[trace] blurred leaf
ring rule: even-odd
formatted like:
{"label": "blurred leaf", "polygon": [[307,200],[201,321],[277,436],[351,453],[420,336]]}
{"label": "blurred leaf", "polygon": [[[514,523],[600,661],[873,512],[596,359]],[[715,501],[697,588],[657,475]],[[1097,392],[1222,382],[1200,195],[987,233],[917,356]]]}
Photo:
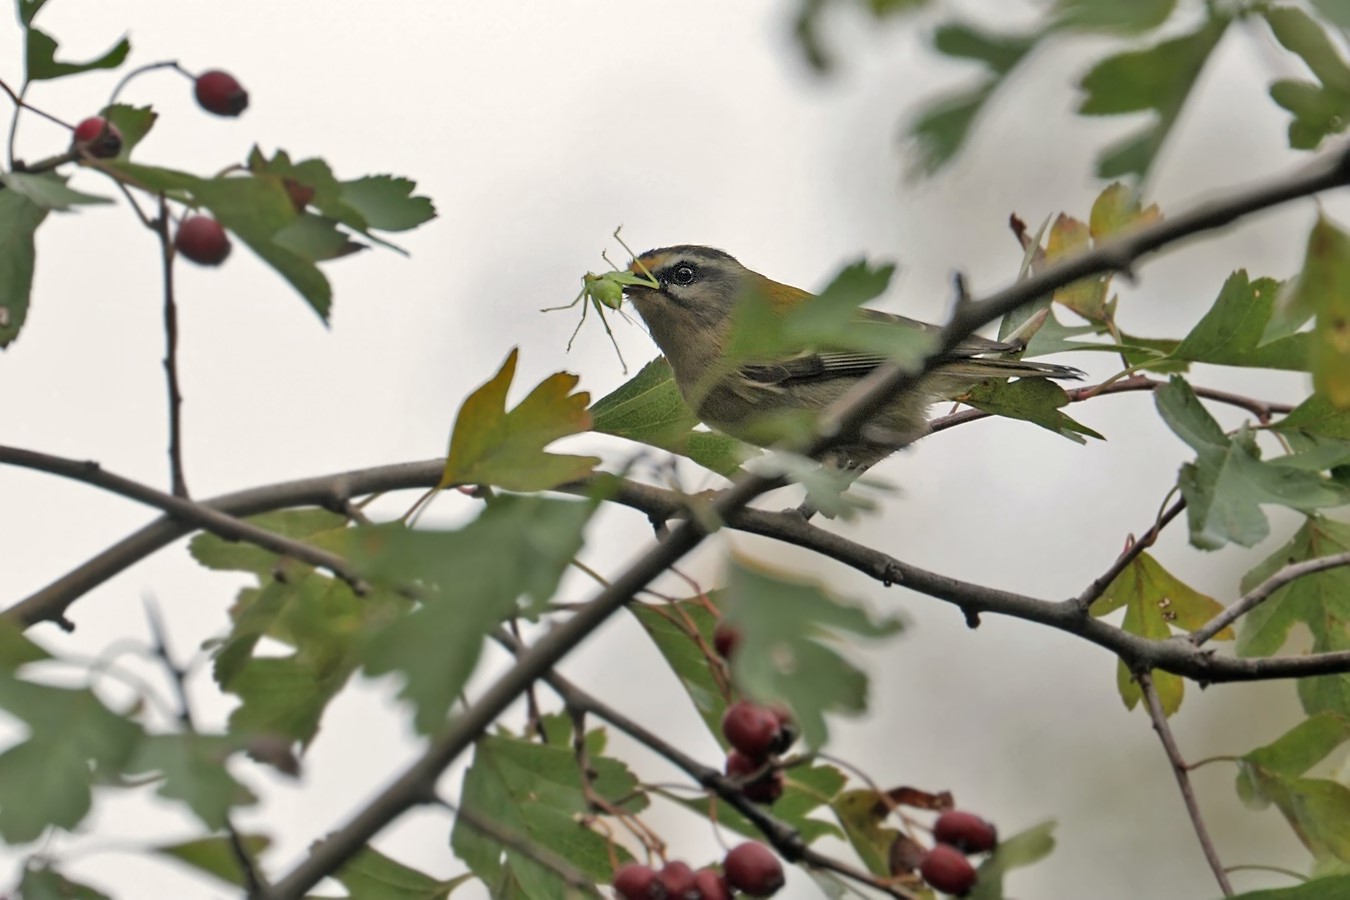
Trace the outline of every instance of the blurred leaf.
{"label": "blurred leaf", "polygon": [[1054,14],[1055,27],[1082,30],[1101,30],[1128,33],[1140,33],[1151,30],[1163,24],[1171,16],[1177,0],[1082,0],[1056,0]]}
{"label": "blurred leaf", "polygon": [[[175,859],[231,885],[245,887],[245,879],[230,838],[223,836],[214,836],[173,844],[148,847],[151,852]],[[270,839],[260,835],[241,835],[241,841],[254,860],[271,845]]]}
{"label": "blurred leaf", "polygon": [[1350,895],[1350,874],[1314,879],[1293,886],[1280,888],[1247,892],[1234,896],[1230,900],[1341,900]]}
{"label": "blurred leaf", "polygon": [[828,733],[824,715],[826,711],[862,712],[866,706],[867,677],[833,649],[833,632],[842,631],[869,638],[881,638],[901,630],[901,623],[894,618],[875,623],[863,609],[833,600],[816,583],[800,581],[734,560],[723,596],[727,622],[740,628],[744,636],[732,664],[734,680],[746,696],[762,702],[783,702],[791,709],[806,742],[813,748],[823,747]]}
{"label": "blurred leaf", "polygon": [[1350,70],[1322,26],[1303,10],[1290,6],[1266,7],[1261,11],[1281,45],[1301,58],[1321,84],[1315,84],[1300,80],[1282,79],[1271,84],[1270,94],[1277,104],[1295,115],[1289,126],[1290,146],[1297,149],[1315,149],[1327,135],[1343,132],[1350,123]]}
{"label": "blurred leaf", "polygon": [[1236,790],[1245,803],[1256,809],[1264,809],[1271,800],[1266,790],[1271,781],[1280,782],[1290,777],[1301,776],[1350,739],[1350,718],[1342,714],[1319,713],[1299,723],[1272,743],[1247,753],[1240,759]]}
{"label": "blurred leaf", "polygon": [[51,654],[44,648],[34,642],[25,635],[23,629],[11,619],[0,617],[0,672],[12,673],[25,664],[52,658]]}
{"label": "blurred leaf", "polygon": [[1202,549],[1214,549],[1230,541],[1251,547],[1266,537],[1270,529],[1260,504],[1274,504],[1307,511],[1350,503],[1350,490],[1314,472],[1281,463],[1281,457],[1266,462],[1260,459],[1253,439],[1245,429],[1231,440],[1205,409],[1184,379],[1173,375],[1168,385],[1155,392],[1155,403],[1164,422],[1198,453],[1196,461],[1182,466],[1178,482],[1186,502],[1192,544]]}
{"label": "blurred leaf", "polygon": [[1001,840],[991,856],[979,866],[976,884],[968,900],[1001,900],[1004,896],[1003,880],[1008,871],[1037,863],[1051,853],[1056,843],[1053,834],[1056,825],[1055,821],[1048,821]]}
{"label": "blurred leaf", "polygon": [[[1303,624],[1312,632],[1313,653],[1350,650],[1350,568],[1338,567],[1302,577],[1282,587],[1242,619],[1236,650],[1241,657],[1270,657],[1287,643],[1294,625]],[[1244,576],[1240,587],[1244,593],[1251,590],[1288,564],[1350,551],[1350,526],[1311,515],[1287,544],[1279,548]],[[1297,687],[1304,710],[1311,715],[1323,712],[1350,715],[1350,673],[1299,679]]]}
{"label": "blurred leaf", "polygon": [[23,900],[113,900],[109,896],[87,885],[72,881],[45,862],[25,865],[19,887],[19,897]]}
{"label": "blurred leaf", "polygon": [[1298,837],[1318,860],[1331,857],[1350,862],[1350,789],[1334,781],[1299,777],[1350,738],[1350,720],[1343,715],[1323,713],[1301,723],[1273,743],[1241,757],[1237,782],[1238,794],[1248,806],[1258,809],[1274,804],[1285,817]]}
{"label": "blurred leaf", "polygon": [[[645,630],[685,689],[711,733],[719,742],[723,741],[719,724],[728,704],[712,672],[712,666],[720,664],[713,650],[713,633],[718,621],[698,597],[671,603],[630,603],[628,608]],[[711,658],[685,629],[686,622],[692,623],[698,631]]]}
{"label": "blurred leaf", "polygon": [[1326,398],[1318,394],[1314,394],[1302,402],[1287,415],[1271,426],[1276,430],[1286,433],[1301,431],[1312,435],[1334,439],[1350,441],[1350,411],[1336,409]]}
{"label": "blurred leaf", "polygon": [[1297,370],[1306,370],[1308,366],[1310,337],[1307,333],[1283,334],[1274,320],[1281,283],[1269,278],[1250,280],[1245,270],[1237,270],[1229,276],[1211,308],[1171,353],[1172,358],[1213,364]]}
{"label": "blurred leaf", "polygon": [[1089,218],[1089,231],[1095,244],[1099,245],[1109,238],[1155,224],[1163,219],[1160,208],[1156,203],[1144,208],[1135,190],[1119,182],[1114,182],[1103,190],[1094,201]]}
{"label": "blurred leaf", "polygon": [[874,789],[854,789],[838,794],[829,805],[844,829],[845,835],[862,862],[871,873],[880,878],[891,877],[890,862],[891,847],[900,835],[899,831],[884,824],[889,817],[891,808],[882,794]]}
{"label": "blurred leaf", "polygon": [[[795,829],[805,842],[810,844],[824,837],[844,838],[844,832],[830,822],[811,817],[813,811],[829,805],[846,783],[846,778],[836,767],[820,764],[802,764],[784,768],[784,794],[767,809],[776,819]],[[690,811],[716,822],[718,826],[749,838],[762,838],[762,832],[733,807],[718,798],[669,796],[672,800]],[[719,728],[717,738],[722,740]]]}
{"label": "blurred leaf", "polygon": [[420,871],[400,863],[367,845],[332,876],[348,890],[348,900],[444,900],[453,890],[473,877],[468,873],[446,880],[438,880]]}
{"label": "blurred leaf", "polygon": [[[191,539],[188,546],[190,553],[198,563],[210,569],[222,571],[242,571],[268,577],[277,564],[277,555],[247,542],[230,540],[202,531]],[[347,518],[328,510],[316,507],[304,507],[263,513],[245,518],[249,523],[284,537],[305,541],[317,535],[346,527]]]}
{"label": "blurred leaf", "polygon": [[[473,761],[464,774],[460,808],[530,843],[553,851],[588,877],[606,884],[612,876],[611,853],[617,852],[620,862],[632,859],[628,853],[580,820],[594,810],[583,792],[578,762],[571,750],[502,736],[486,736],[476,743]],[[513,847],[499,842],[457,817],[451,838],[451,849],[490,887],[501,878],[504,866],[510,866],[522,890],[521,896],[546,900],[563,896],[565,884],[556,874]],[[590,785],[597,795],[632,814],[647,807],[646,794],[637,791],[638,781],[620,760],[593,756],[588,760],[594,773]]]}
{"label": "blurred leaf", "polygon": [[1341,28],[1350,28],[1350,3],[1345,0],[1312,0],[1312,4],[1319,14],[1333,24]]}
{"label": "blurred leaf", "polygon": [[417,183],[409,179],[388,175],[377,175],[341,182],[341,198],[344,203],[360,212],[370,228],[388,231],[406,231],[423,224],[436,216],[434,205],[428,197],[412,195]]}
{"label": "blurred leaf", "polygon": [[1316,390],[1338,409],[1350,409],[1350,237],[1324,217],[1320,216],[1309,237],[1303,268],[1296,282],[1290,302],[1294,309],[1315,314],[1316,318],[1311,340],[1311,369]]}
{"label": "blurred leaf", "polygon": [[[406,680],[400,695],[415,704],[415,725],[424,735],[436,732],[474,669],[487,633],[507,618],[524,613],[537,614],[552,596],[562,574],[582,546],[582,531],[595,508],[594,503],[509,495],[494,499],[477,519],[456,531],[409,530],[393,527],[355,529],[358,537],[352,559],[372,582],[394,586],[421,583],[427,590],[420,607],[371,635],[363,651],[365,670],[372,676],[398,671]],[[523,607],[517,602],[523,593],[533,601]]]}
{"label": "blurred leaf", "polygon": [[35,258],[34,233],[49,211],[16,191],[0,190],[0,256],[0,348],[4,348],[17,337],[26,317],[33,277]]}
{"label": "blurred leaf", "polygon": [[210,830],[220,830],[226,827],[228,814],[233,807],[251,805],[258,799],[231,775],[226,767],[227,758],[241,747],[237,739],[222,736],[182,733],[149,735],[142,741],[123,771],[132,774],[156,772],[162,777],[157,793],[168,799],[183,801]]}
{"label": "blurred leaf", "polygon": [[19,172],[0,172],[0,183],[45,210],[67,211],[74,205],[87,204],[103,204],[112,202],[109,198],[87,194],[67,187],[68,178],[53,172],[34,174]]}
{"label": "blurred leaf", "polygon": [[117,159],[127,160],[132,150],[147,134],[153,126],[158,117],[151,107],[135,107],[124,104],[116,104],[104,108],[100,114],[108,120],[121,133],[122,143]]}
{"label": "blurred leaf", "polygon": [[[1201,627],[1224,609],[1215,599],[1195,590],[1175,577],[1147,553],[1140,553],[1108,586],[1091,610],[1093,616],[1103,616],[1125,606],[1126,612],[1122,628],[1129,633],[1153,640],[1164,640],[1170,637],[1173,629],[1188,631]],[[1178,676],[1155,670],[1151,676],[1166,716],[1170,716],[1178,710],[1183,699],[1184,681]],[[1127,709],[1133,709],[1144,697],[1133,673],[1121,661],[1117,667],[1118,690]],[[1216,634],[1216,639],[1231,640],[1235,635],[1230,627]]]}
{"label": "blurred leaf", "polygon": [[1021,378],[1014,381],[987,381],[975,386],[961,397],[961,401],[991,414],[1028,421],[1078,443],[1086,443],[1084,436],[1105,440],[1102,435],[1058,410],[1070,403],[1069,395],[1058,385],[1044,378]]}
{"label": "blurred leaf", "polygon": [[8,844],[25,843],[39,838],[50,825],[72,830],[85,818],[91,806],[91,786],[96,775],[119,771],[142,737],[140,725],[108,709],[90,690],[39,685],[0,671],[0,708],[28,724],[28,737],[0,754],[0,835]]}
{"label": "blurred leaf", "polygon": [[130,51],[129,42],[125,37],[103,54],[89,61],[76,63],[55,60],[58,42],[43,31],[28,25],[26,47],[27,81],[47,80],[94,70],[115,68],[123,62]]}
{"label": "blurred leaf", "polygon": [[545,453],[544,448],[558,438],[588,430],[591,424],[588,392],[572,392],[579,379],[568,373],[557,373],[542,381],[514,410],[506,411],[506,397],[515,373],[517,350],[513,349],[495,376],[468,396],[456,416],[448,457],[437,489],[456,484],[490,484],[517,491],[540,491],[587,476],[600,461],[597,457]]}
{"label": "blurred leaf", "polygon": [[1083,77],[1080,86],[1086,95],[1077,110],[1084,115],[1107,115],[1151,111],[1157,116],[1154,122],[1132,136],[1112,146],[1098,160],[1098,175],[1104,179],[1133,174],[1141,178],[1147,174],[1209,57],[1226,30],[1229,19],[1211,9],[1206,24],[1193,33],[1164,41],[1144,50],[1128,51],[1111,56],[1100,62]]}

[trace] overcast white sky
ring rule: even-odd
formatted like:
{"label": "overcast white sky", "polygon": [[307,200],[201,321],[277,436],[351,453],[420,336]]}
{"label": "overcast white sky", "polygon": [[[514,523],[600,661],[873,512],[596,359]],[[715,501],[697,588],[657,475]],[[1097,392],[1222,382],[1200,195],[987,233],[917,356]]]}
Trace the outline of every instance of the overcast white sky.
{"label": "overcast white sky", "polygon": [[[789,41],[790,4],[718,0],[458,3],[51,1],[39,20],[72,59],[94,55],[129,31],[135,64],[176,57],[191,69],[229,68],[249,87],[253,103],[239,121],[201,115],[180,78],[164,72],[136,83],[124,99],[155,105],[162,117],[138,158],[208,173],[242,158],[252,144],[326,158],[341,177],[386,171],[414,177],[441,217],[401,240],[413,257],[371,251],[329,266],[336,296],[330,329],[242,245],[221,270],[183,269],[179,280],[187,475],[195,495],[441,453],[458,402],[520,345],[519,386],[565,367],[598,397],[624,381],[600,328],[587,327],[565,356],[572,316],[536,310],[570,300],[618,223],[637,248],[684,242],[718,245],[775,279],[813,288],[860,253],[901,264],[885,308],[932,320],[944,313],[952,272],[966,272],[978,292],[1007,283],[1021,259],[1005,223],[1014,210],[1033,223],[1061,209],[1084,217],[1099,186],[1090,176],[1093,151],[1124,125],[1072,121],[1072,79],[1092,56],[1061,49],[1042,53],[977,129],[973,148],[943,176],[921,185],[904,181],[898,124],[938,89],[962,82],[966,70],[926,55],[913,29],[840,19],[834,36],[851,56],[833,79],[814,78]],[[882,782],[948,790],[1010,834],[1052,817],[1061,821],[1056,854],[1010,881],[1017,897],[1201,897],[1217,894],[1148,721],[1120,707],[1111,657],[1046,629],[991,618],[970,633],[956,610],[799,553],[734,534],[717,539],[686,570],[713,584],[728,548],[817,574],[835,589],[910,619],[908,633],[863,657],[873,677],[873,714],[836,725],[836,751]],[[1146,396],[1104,398],[1074,412],[1110,440],[1081,447],[1025,424],[986,421],[936,436],[875,470],[898,488],[878,517],[843,528],[903,560],[1051,599],[1078,593],[1152,517],[1187,450],[1158,421]],[[158,263],[153,239],[121,205],[52,216],[41,230],[33,310],[21,338],[0,355],[0,442],[98,461],[123,475],[167,485]],[[238,819],[277,840],[266,861],[278,873],[359,807],[417,748],[389,682],[367,685],[331,708],[298,786],[238,768],[270,801]],[[1217,57],[1152,186],[1165,211],[1299,161],[1282,147],[1283,119],[1263,93],[1274,72],[1259,40],[1234,32]],[[8,605],[153,517],[130,502],[38,474],[0,468],[0,586]],[[1233,267],[1284,278],[1296,270],[1314,206],[1309,202],[1146,265],[1122,301],[1122,320],[1136,333],[1178,334],[1199,316]],[[180,656],[224,631],[236,580],[198,570],[178,544],[93,592],[70,611],[78,632],[34,631],[51,648],[93,656],[120,637],[146,638],[141,603],[151,595],[165,611]],[[179,839],[193,828],[178,812],[135,797],[99,805],[85,837],[54,838],[55,855],[87,848],[70,870],[121,897],[226,897],[230,892],[125,850],[128,842]],[[719,753],[630,621],[618,621],[569,660],[565,671],[711,763]],[[1243,752],[1274,738],[1298,718],[1291,685],[1191,689],[1175,728],[1188,758]],[[1275,813],[1242,811],[1232,793],[1233,768],[1215,764],[1195,774],[1224,861],[1303,866],[1300,848]],[[1189,551],[1178,527],[1156,555],[1202,590],[1227,599],[1259,553]],[[411,814],[375,843],[398,858],[444,876],[457,872],[443,813]],[[648,545],[642,518],[616,511],[593,527],[585,560],[608,573]],[[36,86],[30,100],[72,121],[99,108],[118,76],[106,73]],[[718,855],[707,824],[673,812],[653,815],[678,854],[699,865]],[[20,155],[35,159],[63,149],[67,135],[31,116],[19,130]],[[1198,379],[1296,399],[1302,380],[1213,372]],[[22,67],[18,27],[0,17],[0,77],[17,84]],[[639,327],[615,325],[630,364],[656,355]],[[202,671],[195,695],[208,724],[229,713]],[[472,501],[443,498],[429,523],[469,515]],[[1025,14],[1000,2],[970,3],[971,14]],[[661,764],[629,752],[644,776],[670,780]],[[817,897],[809,880],[795,875],[783,897]],[[1267,875],[1241,874],[1242,889],[1284,883]],[[618,461],[630,448],[584,439]],[[1104,377],[1108,362],[1069,360]],[[93,176],[79,174],[78,187],[108,192]],[[589,585],[569,579],[566,593],[584,599]],[[31,846],[3,855],[14,867]]]}

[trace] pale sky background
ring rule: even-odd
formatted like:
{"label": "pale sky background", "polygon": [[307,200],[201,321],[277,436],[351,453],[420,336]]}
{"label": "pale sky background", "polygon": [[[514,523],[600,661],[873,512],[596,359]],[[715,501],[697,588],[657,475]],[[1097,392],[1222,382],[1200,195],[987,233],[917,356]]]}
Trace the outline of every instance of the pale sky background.
{"label": "pale sky background", "polygon": [[[419,3],[52,0],[38,20],[74,59],[96,55],[128,30],[135,64],[175,58],[191,69],[228,68],[250,89],[251,108],[237,121],[197,111],[187,82],[167,71],[134,83],[125,100],[156,105],[162,117],[137,158],[207,173],[243,158],[251,145],[325,157],[342,178],[383,171],[410,176],[438,204],[440,219],[399,239],[413,257],[370,251],[326,267],[336,293],[331,329],[241,244],[221,270],[179,270],[187,481],[198,497],[286,479],[441,454],[459,401],[520,345],[519,388],[567,368],[598,398],[625,380],[597,322],[590,321],[567,356],[572,315],[536,311],[569,300],[618,223],[637,249],[686,241],[721,246],[772,278],[814,288],[861,253],[902,266],[883,307],[933,321],[947,309],[951,273],[965,271],[978,293],[1006,284],[1021,258],[1005,222],[1014,210],[1034,224],[1061,209],[1084,218],[1100,185],[1090,177],[1095,150],[1134,123],[1075,121],[1073,88],[1094,48],[1050,46],[1000,98],[958,163],[929,183],[906,182],[899,126],[926,98],[975,74],[924,52],[915,27],[837,15],[830,32],[844,65],[828,80],[810,74],[790,41],[791,4],[759,0]],[[794,550],[735,534],[714,539],[685,569],[711,586],[729,549],[816,575],[837,591],[909,618],[909,632],[859,655],[873,678],[873,712],[835,725],[833,750],[884,784],[945,789],[1010,835],[1049,818],[1059,819],[1057,852],[1009,881],[1015,897],[1217,897],[1149,721],[1117,700],[1114,658],[1082,642],[1036,626],[990,617],[972,633],[955,609]],[[1188,451],[1158,420],[1146,395],[1101,398],[1072,412],[1110,439],[1082,447],[1029,425],[991,420],[935,436],[875,470],[898,488],[877,517],[840,528],[906,561],[971,580],[1056,599],[1078,593],[1153,516]],[[120,474],[167,486],[157,245],[123,204],[51,217],[41,230],[33,309],[20,339],[0,355],[0,442],[99,462]],[[271,834],[270,872],[284,873],[315,839],[344,822],[419,749],[390,680],[359,684],[330,708],[298,784],[239,763],[235,771],[268,801],[236,816],[242,828]],[[1167,212],[1299,162],[1283,145],[1284,116],[1264,95],[1278,59],[1259,32],[1233,31],[1222,46],[1161,164],[1150,193]],[[0,586],[9,605],[152,518],[153,513],[123,499],[37,473],[0,468]],[[1234,267],[1283,278],[1295,272],[1315,206],[1306,201],[1142,266],[1140,284],[1123,290],[1121,321],[1136,333],[1178,335],[1198,318]],[[32,636],[59,652],[94,656],[122,637],[145,641],[144,598],[162,606],[180,658],[223,630],[238,580],[196,568],[179,543],[101,587],[73,606],[74,636],[43,625]],[[220,898],[230,890],[134,852],[136,843],[181,840],[197,826],[147,796],[105,796],[79,836],[57,835],[46,846],[73,874],[119,897]],[[636,626],[621,616],[565,663],[565,672],[711,764],[721,756]],[[1174,728],[1188,759],[1245,752],[1275,738],[1299,718],[1291,683],[1190,690]],[[1303,868],[1306,857],[1276,813],[1244,811],[1233,796],[1233,766],[1216,763],[1194,776],[1223,860]],[[1230,601],[1242,573],[1276,546],[1199,555],[1175,526],[1156,550],[1162,562],[1201,590]],[[379,835],[376,847],[437,875],[457,874],[444,812],[421,810]],[[614,510],[591,528],[585,561],[609,574],[650,544],[642,517]],[[38,85],[30,100],[73,122],[101,106],[119,75],[103,73]],[[675,810],[650,815],[677,855],[698,866],[720,856],[708,824]],[[1307,388],[1301,378],[1200,371],[1195,380],[1294,400]],[[35,160],[64,148],[67,135],[33,116],[23,119],[19,155]],[[20,34],[11,17],[0,17],[0,77],[19,82]],[[642,330],[615,320],[617,334],[634,369],[656,354]],[[193,695],[208,726],[230,711],[201,668]],[[613,744],[646,779],[675,780],[668,768],[616,737]],[[980,17],[1027,15],[1034,5],[971,1],[959,7]],[[471,514],[474,502],[446,496],[426,522],[446,524]],[[820,896],[806,876],[793,872],[784,899]],[[1240,890],[1288,883],[1278,875],[1236,874]],[[621,461],[633,448],[591,439],[574,442]],[[36,845],[5,852],[2,885]],[[1105,358],[1072,359],[1098,377],[1112,373]],[[591,585],[569,577],[566,599],[584,600]],[[111,193],[94,175],[78,174],[77,187]],[[1274,515],[1274,532],[1283,541],[1293,519]],[[395,515],[412,500],[400,497],[378,508]],[[1326,206],[1350,219],[1341,197]]]}

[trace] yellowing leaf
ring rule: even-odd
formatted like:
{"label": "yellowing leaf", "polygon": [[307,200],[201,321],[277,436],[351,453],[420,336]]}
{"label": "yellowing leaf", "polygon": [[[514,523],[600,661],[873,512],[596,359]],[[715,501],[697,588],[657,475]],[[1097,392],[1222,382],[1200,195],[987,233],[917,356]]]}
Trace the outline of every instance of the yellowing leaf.
{"label": "yellowing leaf", "polygon": [[1120,182],[1116,182],[1105,188],[1094,202],[1089,218],[1089,230],[1094,241],[1099,242],[1113,235],[1157,222],[1163,217],[1157,204],[1142,208],[1136,192]]}
{"label": "yellowing leaf", "polygon": [[1295,308],[1315,313],[1316,318],[1311,351],[1311,366],[1316,389],[1338,409],[1350,408],[1350,237],[1324,217],[1320,217],[1309,237],[1303,270],[1298,280],[1293,301]]}
{"label": "yellowing leaf", "polygon": [[587,431],[591,426],[588,392],[573,392],[579,377],[568,373],[557,373],[546,378],[514,409],[506,411],[506,396],[514,376],[518,352],[514,348],[497,374],[465,400],[456,418],[445,468],[438,489],[457,484],[489,484],[516,491],[541,491],[588,475],[600,460],[595,457],[545,453],[544,448],[559,437]]}

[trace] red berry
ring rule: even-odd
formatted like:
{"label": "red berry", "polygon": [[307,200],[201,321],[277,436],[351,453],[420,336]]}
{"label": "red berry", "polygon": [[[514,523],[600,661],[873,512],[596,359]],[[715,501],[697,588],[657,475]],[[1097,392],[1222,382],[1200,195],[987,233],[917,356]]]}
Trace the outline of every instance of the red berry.
{"label": "red berry", "polygon": [[774,714],[779,726],[779,731],[771,748],[771,752],[778,754],[784,753],[789,749],[799,736],[799,730],[792,718],[791,711],[786,707],[780,704],[776,704],[769,709]]}
{"label": "red berry", "polygon": [[625,900],[652,900],[661,895],[655,892],[661,889],[657,886],[657,873],[646,865],[634,862],[625,864],[615,871],[612,883],[617,895]]}
{"label": "red berry", "polygon": [[777,892],[785,883],[783,868],[776,856],[765,846],[757,842],[746,842],[732,849],[725,857],[723,867],[728,885],[753,897],[768,897]]}
{"label": "red berry", "polygon": [[941,814],[936,821],[933,828],[934,839],[941,843],[950,845],[967,854],[988,852],[994,849],[997,843],[997,832],[993,825],[979,816],[966,812],[951,810]]}
{"label": "red berry", "polygon": [[674,861],[667,864],[657,875],[657,880],[665,892],[662,896],[667,897],[671,900],[698,900],[697,888],[695,874],[690,866],[680,861]]}
{"label": "red berry", "polygon": [[96,158],[112,158],[117,156],[122,146],[122,135],[118,129],[101,116],[91,116],[81,121],[73,131],[73,147],[78,150],[83,150]]}
{"label": "red berry", "polygon": [[184,219],[180,224],[175,237],[175,246],[179,253],[190,260],[199,264],[213,266],[221,264],[230,254],[231,244],[224,228],[215,220],[207,216],[193,215]]}
{"label": "red berry", "polygon": [[977,873],[974,867],[959,850],[945,844],[938,844],[926,854],[920,865],[920,874],[928,884],[942,892],[959,896],[966,894],[976,883]]}
{"label": "red berry", "polygon": [[249,100],[248,94],[233,76],[223,71],[212,70],[199,75],[195,81],[195,95],[198,102],[204,109],[217,115],[231,117],[238,116],[247,108]]}
{"label": "red berry", "polygon": [[[785,785],[785,776],[781,769],[774,768],[766,771],[763,775],[742,785],[741,791],[746,798],[758,803],[772,804],[782,795]],[[739,778],[745,778],[759,771],[763,766],[763,762],[757,762],[739,751],[732,749],[728,754],[725,766],[727,775]]]}
{"label": "red berry", "polygon": [[776,743],[780,727],[778,718],[766,707],[745,701],[740,701],[728,708],[722,720],[722,732],[732,746],[754,760],[761,761],[767,758]]}
{"label": "red berry", "polygon": [[714,647],[719,656],[729,661],[743,640],[743,632],[737,627],[728,623],[724,620],[717,625],[713,634]]}
{"label": "red berry", "polygon": [[702,869],[695,873],[695,880],[696,888],[700,892],[702,900],[732,900],[732,893],[724,877],[718,872],[712,869]]}

